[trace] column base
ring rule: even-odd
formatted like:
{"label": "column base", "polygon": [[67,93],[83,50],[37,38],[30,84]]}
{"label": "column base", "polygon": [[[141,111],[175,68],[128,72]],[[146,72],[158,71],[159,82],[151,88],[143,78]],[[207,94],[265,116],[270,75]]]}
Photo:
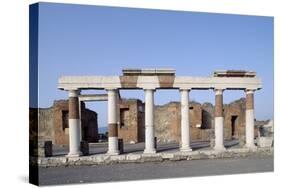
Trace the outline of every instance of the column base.
{"label": "column base", "polygon": [[109,151],[105,154],[108,155],[119,155],[120,153],[120,151]]}
{"label": "column base", "polygon": [[213,149],[216,151],[226,151],[226,148],[223,146],[215,146]]}
{"label": "column base", "polygon": [[82,152],[77,152],[79,153],[69,153],[65,156],[68,157],[77,157],[82,156]]}
{"label": "column base", "polygon": [[155,148],[154,150],[149,149],[151,150],[145,149],[143,153],[144,154],[155,154],[156,152]]}
{"label": "column base", "polygon": [[257,146],[253,144],[248,144],[250,145],[246,144],[245,143],[244,148],[247,148],[251,150],[256,150],[258,147]]}
{"label": "column base", "polygon": [[182,148],[184,147],[180,148],[180,152],[191,152],[192,150],[192,148],[188,147],[186,147]]}

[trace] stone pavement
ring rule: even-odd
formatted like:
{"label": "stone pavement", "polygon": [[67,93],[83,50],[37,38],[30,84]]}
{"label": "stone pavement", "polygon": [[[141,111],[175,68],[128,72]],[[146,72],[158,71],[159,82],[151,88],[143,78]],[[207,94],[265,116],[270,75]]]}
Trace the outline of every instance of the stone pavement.
{"label": "stone pavement", "polygon": [[69,166],[92,165],[114,164],[123,163],[135,163],[152,162],[173,161],[188,160],[205,159],[228,158],[233,158],[244,157],[249,156],[254,154],[265,155],[273,155],[273,148],[262,148],[252,149],[240,147],[237,145],[238,141],[230,141],[225,143],[227,150],[223,151],[216,151],[209,147],[209,143],[202,142],[192,143],[193,151],[189,152],[180,152],[178,148],[178,144],[163,144],[159,145],[156,154],[143,154],[143,143],[127,145],[125,145],[124,154],[116,155],[107,155],[106,153],[107,143],[99,144],[94,144],[90,146],[90,155],[86,156],[74,157],[66,157],[67,152],[67,148],[54,147],[54,156],[52,157],[38,158],[36,162],[36,158],[31,159],[32,163],[36,163],[41,167],[48,167]]}

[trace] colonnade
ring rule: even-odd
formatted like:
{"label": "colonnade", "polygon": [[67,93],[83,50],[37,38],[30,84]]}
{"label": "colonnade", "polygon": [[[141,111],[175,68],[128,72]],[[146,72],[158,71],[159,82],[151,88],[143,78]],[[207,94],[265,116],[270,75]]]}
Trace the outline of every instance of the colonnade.
{"label": "colonnade", "polygon": [[[81,124],[79,111],[79,102],[78,98],[79,94],[79,90],[69,90],[69,152],[68,156],[81,156],[80,147],[80,134]],[[113,155],[119,155],[118,144],[118,132],[117,134],[118,126],[118,94],[117,96],[118,89],[107,89],[108,99],[108,154]],[[151,154],[156,153],[155,143],[154,106],[154,95],[155,89],[148,88],[150,89],[144,89],[145,97],[145,143],[144,154]],[[190,144],[190,134],[189,111],[189,96],[190,88],[180,88],[181,110],[181,140],[180,151],[185,152],[192,151]],[[214,150],[221,151],[225,150],[224,143],[223,129],[224,125],[223,104],[223,89],[217,89],[214,89],[215,93],[215,143]],[[246,142],[245,146],[252,149],[256,147],[254,143],[254,90],[246,89],[246,119]]]}

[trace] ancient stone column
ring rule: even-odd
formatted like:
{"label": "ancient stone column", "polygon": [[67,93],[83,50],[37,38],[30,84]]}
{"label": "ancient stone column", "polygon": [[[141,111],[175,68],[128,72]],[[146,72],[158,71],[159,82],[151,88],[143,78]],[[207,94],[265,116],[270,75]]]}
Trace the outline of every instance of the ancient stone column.
{"label": "ancient stone column", "polygon": [[68,156],[71,157],[76,157],[82,155],[81,151],[80,150],[80,125],[79,106],[79,99],[78,101],[79,90],[70,90],[69,93],[69,152]]}
{"label": "ancient stone column", "polygon": [[190,146],[190,133],[189,128],[190,130],[189,117],[189,90],[185,89],[181,90],[180,89],[181,97],[181,146],[180,151],[186,152],[187,151],[192,151],[191,147]]}
{"label": "ancient stone column", "polygon": [[216,89],[215,92],[215,144],[214,149],[219,151],[221,150],[225,150],[224,143],[224,133],[223,135],[224,130],[223,129],[224,125],[223,108],[223,90],[221,89]]}
{"label": "ancient stone column", "polygon": [[118,149],[118,145],[117,120],[117,94],[116,89],[109,89],[111,90],[107,90],[108,96],[108,150],[107,154],[113,155],[117,155],[120,153]]}
{"label": "ancient stone column", "polygon": [[245,146],[252,149],[256,148],[255,144],[254,143],[254,91],[252,90],[246,90],[246,125],[246,144]]}
{"label": "ancient stone column", "polygon": [[145,148],[144,153],[156,153],[154,135],[154,90],[152,89],[145,89]]}

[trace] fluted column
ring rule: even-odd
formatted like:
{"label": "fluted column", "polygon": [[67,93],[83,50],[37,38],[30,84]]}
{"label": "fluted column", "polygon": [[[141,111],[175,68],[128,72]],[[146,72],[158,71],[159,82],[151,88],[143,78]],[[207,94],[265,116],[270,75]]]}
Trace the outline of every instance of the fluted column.
{"label": "fluted column", "polygon": [[254,91],[252,90],[246,90],[246,144],[245,146],[252,149],[256,148],[255,144],[254,143]]}
{"label": "fluted column", "polygon": [[70,90],[69,93],[69,151],[68,156],[70,157],[74,157],[79,156],[82,154],[80,150],[80,125],[79,106],[79,99],[78,101],[79,90]]}
{"label": "fluted column", "polygon": [[118,145],[117,120],[117,93],[115,89],[109,89],[111,90],[107,90],[108,94],[108,151],[107,153],[111,155],[117,155],[120,153],[118,149]]}
{"label": "fluted column", "polygon": [[189,128],[190,130],[189,117],[189,90],[187,89],[182,89],[181,91],[180,89],[181,99],[181,146],[180,151],[186,152],[187,151],[192,151],[191,147],[190,146],[190,133]]}
{"label": "fluted column", "polygon": [[154,90],[152,89],[145,89],[145,148],[144,153],[156,153],[154,135]]}
{"label": "fluted column", "polygon": [[224,131],[223,129],[224,125],[223,108],[223,90],[221,89],[215,89],[215,144],[214,149],[219,151],[220,150],[225,150],[224,143]]}

